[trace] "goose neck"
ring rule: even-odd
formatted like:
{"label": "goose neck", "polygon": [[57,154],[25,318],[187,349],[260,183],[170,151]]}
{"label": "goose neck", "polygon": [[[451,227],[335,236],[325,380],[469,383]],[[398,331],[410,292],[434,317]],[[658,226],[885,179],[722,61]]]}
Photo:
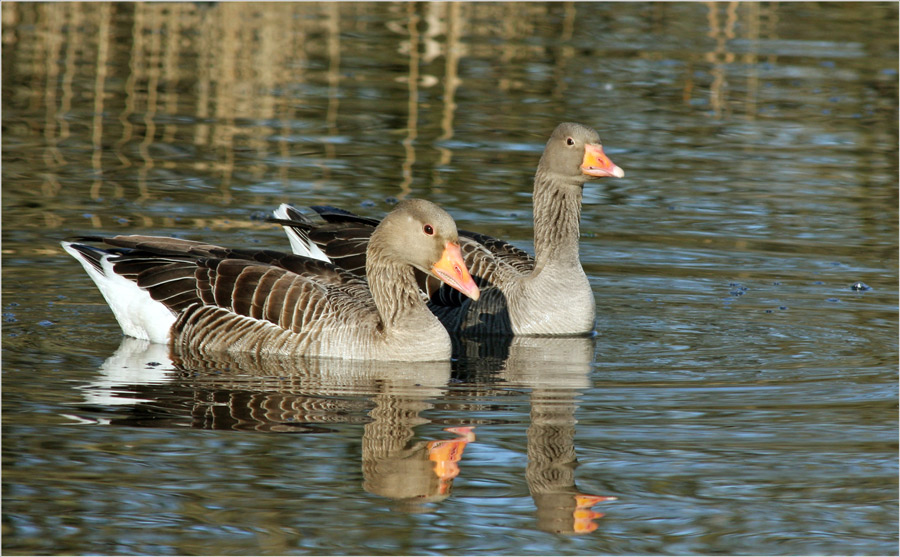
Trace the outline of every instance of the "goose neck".
{"label": "goose neck", "polygon": [[421,313],[427,313],[430,318],[432,316],[424,304],[415,281],[414,271],[411,266],[393,262],[383,257],[375,250],[370,249],[367,258],[366,273],[372,297],[380,315],[385,331],[407,327],[416,320],[415,315]]}
{"label": "goose neck", "polygon": [[538,268],[548,265],[580,265],[578,246],[580,231],[580,221],[582,202],[582,182],[568,183],[561,177],[540,172],[536,175],[533,200],[535,255]]}

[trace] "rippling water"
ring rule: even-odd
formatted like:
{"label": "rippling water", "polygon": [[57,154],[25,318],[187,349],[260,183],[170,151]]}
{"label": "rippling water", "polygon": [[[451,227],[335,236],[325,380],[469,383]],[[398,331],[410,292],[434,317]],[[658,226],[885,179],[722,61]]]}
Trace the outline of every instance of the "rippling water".
{"label": "rippling water", "polygon": [[[3,477],[3,552],[9,554],[897,554],[898,16],[896,3],[640,3],[42,4],[3,2],[3,20]],[[582,223],[582,258],[597,300],[597,337],[590,339],[527,339],[461,344],[454,362],[402,366],[332,362],[208,361],[125,338],[90,280],[57,243],[75,234],[149,233],[287,249],[284,233],[261,219],[280,203],[331,204],[380,218],[399,197],[426,197],[446,207],[461,225],[531,247],[531,178],[548,133],[565,119],[594,126],[626,178],[588,184]]]}

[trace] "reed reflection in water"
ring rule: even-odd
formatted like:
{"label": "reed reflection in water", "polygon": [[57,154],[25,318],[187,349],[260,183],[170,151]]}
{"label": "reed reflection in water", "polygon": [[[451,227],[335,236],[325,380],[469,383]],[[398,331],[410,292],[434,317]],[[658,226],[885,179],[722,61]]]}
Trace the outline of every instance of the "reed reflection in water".
{"label": "reed reflection in water", "polygon": [[[213,191],[204,201],[220,206],[271,205],[279,201],[270,190],[287,185],[327,200],[330,184],[391,180],[391,195],[401,198],[419,188],[452,196],[453,183],[479,183],[478,169],[468,169],[474,130],[525,130],[537,119],[546,130],[565,119],[578,119],[587,106],[616,102],[623,90],[602,94],[573,87],[571,75],[580,62],[579,48],[597,48],[597,39],[582,29],[625,33],[610,22],[631,18],[652,33],[679,17],[667,4],[495,3],[220,3],[6,3],[2,7],[5,53],[16,78],[6,85],[4,127],[15,132],[4,157],[5,174],[20,173],[18,197],[64,200],[83,196],[98,203],[121,198],[143,206],[150,200],[161,203],[177,189]],[[663,79],[673,86],[654,90],[661,104],[710,107],[703,120],[775,118],[797,107],[779,98],[803,93],[790,87],[774,99],[762,89],[760,64],[778,64],[785,24],[778,3],[711,2],[678,7],[707,22],[703,51],[681,45],[691,39],[675,27],[660,52],[644,44],[613,44],[606,67],[590,68],[589,83],[598,88],[617,86],[604,71],[637,73],[644,67],[656,68],[664,53],[673,56]],[[57,229],[143,227],[147,229],[256,226],[228,219],[211,207],[206,215],[177,215],[173,211],[123,206],[114,218],[98,210],[85,223],[83,213],[48,204],[42,214],[46,226]],[[854,77],[825,68],[803,68],[806,79],[826,83]],[[633,122],[643,126],[655,121],[668,131],[686,123],[659,114]],[[365,159],[366,178],[359,175],[360,142],[378,144],[378,153]],[[554,101],[545,111],[522,110],[520,96]],[[860,11],[864,24],[878,25],[878,11]],[[597,127],[605,123],[595,108],[586,122]],[[233,187],[255,186],[236,203]],[[483,114],[464,108],[482,102],[492,108]],[[871,112],[873,107],[864,103],[846,109]],[[24,35],[26,29],[44,38],[37,42]],[[43,167],[41,173],[28,172],[36,161]],[[854,98],[867,99],[866,91],[852,91]],[[72,150],[88,149],[84,161]]]}

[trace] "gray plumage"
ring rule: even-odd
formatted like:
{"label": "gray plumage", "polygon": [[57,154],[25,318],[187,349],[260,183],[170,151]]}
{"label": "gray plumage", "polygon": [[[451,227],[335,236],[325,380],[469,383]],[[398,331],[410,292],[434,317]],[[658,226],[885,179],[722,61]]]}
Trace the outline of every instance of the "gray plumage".
{"label": "gray plumage", "polygon": [[[603,154],[598,134],[591,128],[576,123],[563,123],[556,128],[547,143],[534,177],[534,257],[506,242],[483,234],[460,230],[460,243],[465,264],[483,293],[478,301],[468,299],[429,277],[419,274],[417,280],[429,299],[429,307],[450,332],[463,334],[568,335],[589,334],[594,327],[595,303],[589,282],[581,266],[579,255],[580,222],[583,186],[586,181],[604,176],[622,177],[625,173]],[[330,258],[354,272],[360,272],[365,266],[366,242],[378,221],[331,207],[312,207],[325,222],[316,222],[284,204],[275,215],[283,218],[273,220],[284,226],[293,244],[303,235]]]}
{"label": "gray plumage", "polygon": [[[245,353],[389,360],[441,360],[450,358],[451,346],[447,332],[427,308],[415,281],[414,270],[431,275],[448,247],[458,242],[454,219],[435,205],[422,199],[401,202],[375,229],[366,247],[366,279],[324,261],[271,251],[230,249],[195,241],[145,236],[128,236],[81,238],[79,243],[64,242],[65,249],[80,261],[100,288],[127,334],[152,340],[166,337],[173,346],[199,353]],[[173,318],[163,324],[148,322],[141,316],[154,302],[165,307]],[[138,298],[146,292],[152,299],[136,308],[112,299],[119,291]],[[87,245],[86,241],[104,244],[105,249]],[[128,282],[137,287],[131,295],[127,291]]]}

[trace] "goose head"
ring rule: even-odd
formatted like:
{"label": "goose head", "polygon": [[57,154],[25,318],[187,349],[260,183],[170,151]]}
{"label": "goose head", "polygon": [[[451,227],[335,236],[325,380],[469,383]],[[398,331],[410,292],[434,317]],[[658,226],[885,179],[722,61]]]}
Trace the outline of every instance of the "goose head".
{"label": "goose head", "polygon": [[419,199],[403,200],[386,216],[373,233],[370,242],[370,250],[374,243],[382,256],[397,262],[408,264],[438,279],[474,300],[479,299],[480,291],[470,275],[462,256],[455,221],[447,212],[430,202]]}
{"label": "goose head", "polygon": [[582,184],[587,180],[603,177],[624,177],[624,171],[610,160],[604,152],[597,132],[592,128],[576,123],[561,123],[554,131],[549,139],[539,164],[539,172],[547,173],[570,183]]}

